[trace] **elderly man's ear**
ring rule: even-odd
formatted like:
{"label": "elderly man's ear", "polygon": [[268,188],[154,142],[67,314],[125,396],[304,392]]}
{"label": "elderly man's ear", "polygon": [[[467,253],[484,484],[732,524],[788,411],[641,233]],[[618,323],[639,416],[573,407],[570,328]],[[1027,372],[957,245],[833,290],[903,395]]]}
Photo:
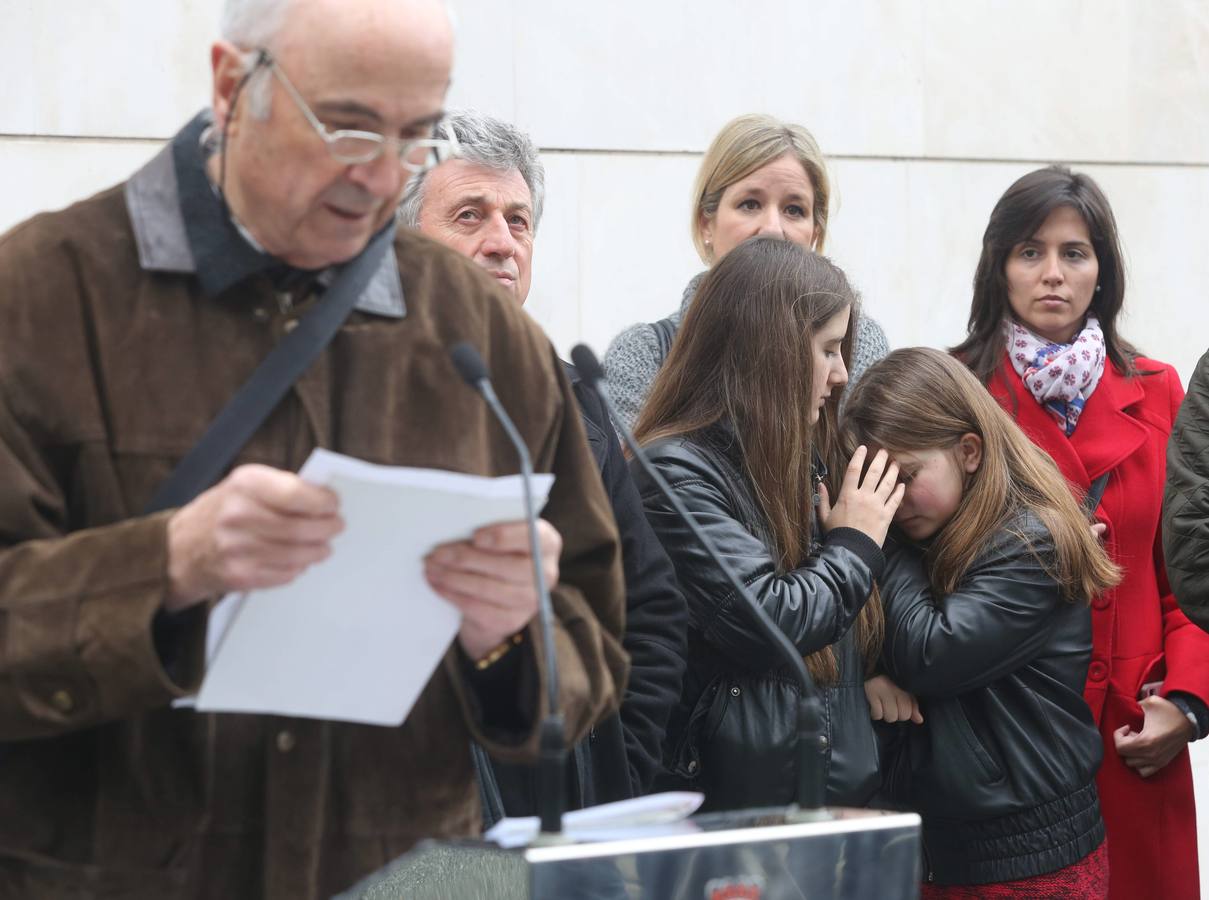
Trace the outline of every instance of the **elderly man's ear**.
{"label": "elderly man's ear", "polygon": [[211,48],[212,86],[212,107],[214,115],[215,127],[220,130],[226,129],[228,136],[236,133],[238,121],[227,122],[236,93],[247,72],[246,53],[227,41],[216,41]]}

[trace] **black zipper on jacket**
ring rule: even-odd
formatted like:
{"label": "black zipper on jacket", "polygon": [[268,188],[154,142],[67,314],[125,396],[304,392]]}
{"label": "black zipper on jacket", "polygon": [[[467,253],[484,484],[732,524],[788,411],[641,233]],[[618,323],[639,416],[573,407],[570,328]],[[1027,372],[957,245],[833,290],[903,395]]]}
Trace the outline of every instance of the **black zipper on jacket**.
{"label": "black zipper on jacket", "polygon": [[819,505],[821,501],[821,487],[829,474],[826,466],[816,450],[813,455],[811,476],[812,488],[812,519],[811,538],[807,553],[811,558],[816,557],[822,552],[822,543],[821,539],[823,531],[819,517]]}
{"label": "black zipper on jacket", "polygon": [[925,882],[930,884],[935,881],[935,876],[931,864],[925,840],[921,831],[921,847],[924,859],[925,875]]}

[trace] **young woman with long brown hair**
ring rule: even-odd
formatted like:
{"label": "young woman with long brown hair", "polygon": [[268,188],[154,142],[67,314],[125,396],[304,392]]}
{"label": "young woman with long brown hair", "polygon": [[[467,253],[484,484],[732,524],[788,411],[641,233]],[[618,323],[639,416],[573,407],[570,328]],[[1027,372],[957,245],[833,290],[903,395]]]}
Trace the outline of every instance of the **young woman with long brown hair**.
{"label": "young woman with long brown hair", "polygon": [[847,399],[844,426],[852,441],[885,450],[899,465],[906,492],[887,546],[887,566],[879,583],[885,614],[884,665],[895,683],[918,698],[923,724],[907,726],[899,746],[883,758],[886,795],[896,804],[921,813],[926,867],[924,898],[1104,898],[1108,887],[1108,860],[1094,776],[1103,757],[1099,734],[1081,693],[1091,654],[1090,600],[1119,582],[1119,570],[1107,557],[1056,465],[1035,447],[962,364],[940,350],[914,348],[896,351],[872,366]]}
{"label": "young woman with long brown hair", "polygon": [[[827,769],[827,802],[850,805],[866,803],[879,783],[875,741],[863,687],[868,663],[881,648],[881,607],[868,599],[884,561],[880,547],[903,490],[896,486],[897,468],[880,453],[861,479],[864,450],[857,452],[840,487],[842,461],[836,428],[837,390],[844,385],[858,303],[842,272],[827,260],[787,241],[758,237],[738,245],[704,278],[635,429],[655,464],[773,620],[796,645],[826,696],[831,757]],[[645,477],[635,472],[648,517],[675,566],[690,609],[689,657],[683,697],[669,724],[667,762],[674,784],[704,790],[709,809],[789,803],[796,783],[795,716],[797,687],[728,584],[689,531]]]}
{"label": "young woman with long brown hair", "polygon": [[1069,482],[1083,490],[1106,478],[1097,517],[1108,526],[1104,546],[1123,570],[1122,584],[1097,596],[1092,604],[1093,656],[1084,693],[1099,726],[1106,757],[1097,779],[1108,836],[1112,899],[1129,900],[1144,896],[1189,900],[1199,896],[1196,819],[1188,742],[1209,733],[1209,638],[1179,610],[1166,579],[1159,517],[1166,471],[1165,451],[1183,391],[1178,375],[1170,365],[1144,357],[1119,335],[1118,320],[1124,304],[1125,272],[1115,219],[1107,198],[1091,178],[1057,166],[1030,172],[1009,187],[991,212],[975,277],[967,339],[954,350],[1035,443],[1052,457]]}

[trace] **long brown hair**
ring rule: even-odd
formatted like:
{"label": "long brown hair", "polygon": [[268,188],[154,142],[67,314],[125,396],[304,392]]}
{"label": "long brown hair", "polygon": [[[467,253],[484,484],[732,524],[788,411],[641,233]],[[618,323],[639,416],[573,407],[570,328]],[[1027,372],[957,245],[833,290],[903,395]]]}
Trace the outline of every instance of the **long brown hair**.
{"label": "long brown hair", "polygon": [[[804,564],[810,553],[813,510],[813,453],[819,454],[830,474],[826,487],[835,498],[843,465],[836,423],[838,397],[828,400],[816,425],[810,422],[814,401],[812,340],[816,331],[837,314],[850,309],[849,327],[840,349],[846,364],[850,358],[853,332],[858,315],[857,297],[841,270],[825,258],[786,241],[755,237],[733,249],[706,275],[688,309],[671,350],[656,379],[634,430],[641,444],[699,432],[721,422],[731,426],[740,450],[742,468],[765,522],[779,572],[788,572]],[[881,650],[882,610],[876,599],[866,603],[855,626],[858,643],[869,661]],[[832,684],[839,675],[834,652],[829,647],[805,658],[811,673],[819,681]]]}
{"label": "long brown hair", "polygon": [[1092,177],[1061,166],[1052,166],[1029,173],[1014,182],[996,203],[983,236],[983,246],[974,279],[967,338],[950,351],[966,363],[983,384],[987,384],[1000,368],[1006,351],[1002,322],[1012,317],[1005,266],[1014,247],[1032,237],[1055,209],[1065,206],[1073,208],[1085,221],[1099,268],[1098,286],[1088,312],[1097,317],[1104,336],[1107,358],[1126,376],[1136,374],[1133,361],[1139,352],[1119,335],[1117,320],[1124,304],[1125,271],[1116,221],[1107,198]]}
{"label": "long brown hair", "polygon": [[955,448],[965,434],[979,435],[983,445],[981,465],[969,478],[956,514],[933,539],[926,556],[931,586],[938,595],[950,594],[997,530],[1003,529],[1018,510],[1031,509],[1049,529],[1057,549],[1053,559],[1039,559],[1069,599],[1090,599],[1119,582],[1120,571],[1091,532],[1089,522],[1055,463],[1031,441],[961,362],[942,351],[928,348],[908,348],[895,351],[866,370],[846,401],[844,428],[852,441],[897,452]]}

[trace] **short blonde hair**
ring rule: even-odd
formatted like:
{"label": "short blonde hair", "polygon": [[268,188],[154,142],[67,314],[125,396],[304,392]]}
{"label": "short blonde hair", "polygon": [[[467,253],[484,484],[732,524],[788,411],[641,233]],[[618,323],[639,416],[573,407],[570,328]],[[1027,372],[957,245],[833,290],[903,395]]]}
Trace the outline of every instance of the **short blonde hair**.
{"label": "short blonde hair", "polygon": [[825,161],[817,142],[811,133],[802,126],[784,122],[765,114],[747,114],[734,119],[722,128],[709,147],[702,161],[694,186],[691,232],[693,243],[701,259],[708,265],[713,261],[701,235],[701,218],[713,218],[725,189],[787,153],[792,154],[802,165],[811,181],[814,194],[814,250],[821,253],[825,243],[830,187]]}

